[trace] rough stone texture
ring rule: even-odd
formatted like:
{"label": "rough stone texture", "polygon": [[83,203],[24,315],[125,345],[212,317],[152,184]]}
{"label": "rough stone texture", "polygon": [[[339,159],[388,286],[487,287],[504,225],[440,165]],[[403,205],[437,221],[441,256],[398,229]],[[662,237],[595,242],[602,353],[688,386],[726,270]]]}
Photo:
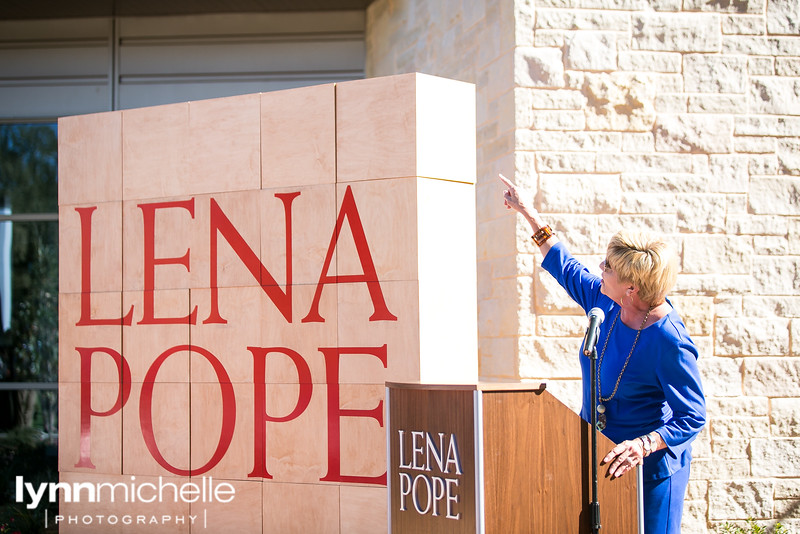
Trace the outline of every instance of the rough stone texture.
{"label": "rough stone texture", "polygon": [[712,427],[712,439],[746,439],[758,437],[768,437],[770,433],[769,419],[765,417],[759,418],[738,418],[732,419],[720,418],[716,418]]}
{"label": "rough stone texture", "polygon": [[713,357],[704,356],[698,360],[698,366],[700,370],[703,383],[704,391],[707,396],[725,396],[734,397],[742,395],[741,367],[739,362],[733,358]]}
{"label": "rough stone texture", "polygon": [[681,534],[704,534],[707,532],[705,527],[708,505],[707,501],[704,497],[702,500],[691,500],[687,498],[684,503],[683,516],[683,522],[681,530]]}
{"label": "rough stone texture", "polygon": [[536,167],[539,172],[544,173],[586,172],[594,169],[595,155],[590,153],[570,152],[563,152],[551,153],[543,152],[536,155]]}
{"label": "rough stone texture", "polygon": [[793,290],[800,287],[800,258],[791,256],[756,257],[753,262],[753,275],[755,283],[754,288],[759,295],[783,295],[792,294]]}
{"label": "rough stone texture", "polygon": [[752,463],[752,473],[754,477],[768,477],[795,478],[800,477],[800,439],[790,438],[772,438],[770,439],[753,439],[751,443]]}
{"label": "rough stone texture", "polygon": [[800,118],[796,117],[780,117],[758,116],[750,117],[738,117],[735,121],[735,135],[746,135],[770,137],[775,137],[800,136]]}
{"label": "rough stone texture", "polygon": [[750,461],[747,459],[728,459],[715,457],[713,458],[698,458],[692,462],[692,477],[705,480],[710,480],[741,479],[750,476]]}
{"label": "rough stone texture", "polygon": [[531,343],[529,354],[538,355],[520,360],[520,377],[525,378],[531,378],[543,376],[559,379],[580,378],[580,370],[578,358],[578,351],[576,347],[580,340],[571,337],[569,338],[548,338],[544,339],[534,338],[524,338],[523,344]]}
{"label": "rough stone texture", "polygon": [[564,70],[561,50],[557,48],[520,48],[516,54],[514,75],[517,85],[524,87],[546,87],[553,88],[564,87]]}
{"label": "rough stone texture", "polygon": [[533,109],[559,109],[582,110],[586,102],[585,97],[577,91],[571,90],[537,90],[530,91]]}
{"label": "rough stone texture", "polygon": [[566,43],[566,50],[564,58],[565,67],[572,70],[593,71],[611,71],[617,69],[617,53],[616,34],[609,32],[588,32],[580,31],[573,33]]}
{"label": "rough stone texture", "polygon": [[621,70],[630,71],[647,71],[658,72],[679,73],[681,70],[681,64],[682,58],[680,54],[663,52],[654,53],[650,52],[634,51],[619,52],[618,65]]}
{"label": "rough stone texture", "polygon": [[739,319],[719,318],[716,322],[715,354],[733,356],[775,356],[789,354],[789,320],[780,318],[772,319],[753,318]]}
{"label": "rough stone texture", "polygon": [[706,297],[697,297],[675,296],[669,299],[681,316],[691,336],[706,336],[711,334],[713,330],[713,318],[714,302],[712,298]]}
{"label": "rough stone texture", "polygon": [[713,454],[717,457],[725,459],[749,459],[749,440],[745,439],[726,439],[718,437],[714,439]]}
{"label": "rough stone texture", "polygon": [[562,131],[579,130],[583,130],[585,126],[585,116],[583,112],[579,111],[561,111],[547,110],[543,111],[533,110],[530,127],[536,130],[558,130]]}
{"label": "rough stone texture", "polygon": [[629,23],[629,17],[624,13],[618,13],[611,11],[583,11],[556,9],[536,9],[536,18],[535,29],[590,30],[604,30],[623,31],[628,29]]}
{"label": "rough stone texture", "polygon": [[653,104],[655,92],[655,84],[647,76],[639,74],[615,73],[611,74],[600,74],[585,76],[582,91],[587,101],[587,127],[592,130],[612,130],[643,131],[651,129],[655,116]]}
{"label": "rough stone texture", "polygon": [[750,515],[766,525],[778,519],[800,533],[800,438],[798,434],[800,391],[800,13],[797,0],[480,0],[375,0],[368,10],[368,74],[375,75],[419,71],[477,83],[480,357],[482,378],[546,380],[559,399],[578,411],[580,386],[576,357],[584,315],[546,273],[534,266],[542,259],[523,220],[505,221],[495,176],[501,171],[536,194],[537,207],[577,257],[596,270],[610,236],[621,227],[638,227],[666,233],[681,251],[681,273],[672,297],[701,353],[699,364],[708,401],[709,424],[693,445],[692,481],[684,510],[682,533],[715,534],[724,521],[741,523]]}
{"label": "rough stone texture", "polygon": [[775,61],[775,74],[781,76],[800,76],[800,60],[797,58],[777,58]]}
{"label": "rough stone texture", "polygon": [[709,158],[710,176],[708,184],[710,191],[722,193],[747,193],[749,184],[748,163],[748,158],[740,155],[711,155]]}
{"label": "rough stone texture", "polygon": [[748,74],[755,76],[767,76],[775,73],[774,65],[776,61],[771,57],[748,57]]}
{"label": "rough stone texture", "polygon": [[752,250],[752,239],[744,236],[707,236],[693,235],[685,237],[684,244],[684,253],[683,270],[688,273],[748,274],[751,272]]}
{"label": "rough stone texture", "polygon": [[726,13],[763,13],[763,6],[762,2],[744,1],[740,2],[726,1],[709,2],[708,0],[684,0],[683,5],[683,9],[689,11],[699,10]]}
{"label": "rough stone texture", "polygon": [[784,175],[800,176],[800,139],[794,138],[789,139],[781,139],[777,144],[778,165],[779,165],[778,173]]}
{"label": "rough stone texture", "polygon": [[[623,156],[621,164],[614,165],[610,158],[601,162],[603,166],[608,165],[608,170],[626,168],[622,175],[622,183],[623,191],[631,193],[636,192],[647,192],[660,194],[691,193],[702,193],[708,190],[708,180],[703,177],[692,174],[683,174],[691,170],[691,161],[681,156],[676,156],[669,158],[662,156],[637,156],[627,157]],[[637,166],[641,166],[642,173],[632,172]],[[653,172],[662,170],[666,172]]]}
{"label": "rough stone texture", "polygon": [[619,178],[612,175],[608,176],[604,175],[542,175],[539,201],[542,210],[555,213],[574,211],[584,213],[613,213],[619,205],[621,196]]}
{"label": "rough stone texture", "polygon": [[734,138],[734,151],[738,153],[774,153],[776,149],[776,139],[750,136],[739,136]]}
{"label": "rough stone texture", "polygon": [[721,397],[709,397],[706,401],[706,408],[719,417],[765,417],[769,416],[769,399],[765,397],[738,397],[733,399]]}
{"label": "rough stone texture", "polygon": [[689,54],[684,57],[683,69],[686,92],[711,93],[744,93],[746,88],[744,75],[746,70],[747,64],[746,58],[739,56],[727,56],[716,54]]}
{"label": "rough stone texture", "polygon": [[692,14],[647,14],[634,14],[633,21],[633,48],[640,50],[684,52],[715,52],[719,50],[721,37],[719,19],[718,15]]}
{"label": "rough stone texture", "polygon": [[800,106],[797,99],[800,94],[800,79],[796,78],[757,77],[751,80],[749,90],[749,99],[750,105],[755,113],[782,115],[788,114],[795,115],[800,114]]}
{"label": "rough stone texture", "polygon": [[679,230],[683,232],[700,233],[719,233],[725,231],[726,205],[723,195],[678,195],[676,205],[677,225]]}
{"label": "rough stone texture", "polygon": [[620,208],[621,213],[626,214],[646,213],[657,214],[671,214],[675,212],[676,200],[674,195],[669,195],[653,193],[631,193],[625,195],[622,199],[622,204]]}
{"label": "rough stone texture", "polygon": [[622,152],[652,152],[654,149],[654,140],[651,132],[624,132],[622,135]]}
{"label": "rough stone texture", "polygon": [[751,297],[746,297],[743,301],[743,310],[745,314],[749,316],[766,317],[800,317],[800,297],[794,296],[755,296]]}
{"label": "rough stone texture", "polygon": [[722,28],[723,34],[761,35],[764,34],[764,28],[763,17],[758,16],[738,15],[727,15],[722,18]]}
{"label": "rough stone texture", "polygon": [[536,333],[541,336],[546,337],[578,337],[582,336],[586,328],[586,324],[585,316],[538,316],[537,323]]}
{"label": "rough stone texture", "polygon": [[776,436],[787,437],[800,437],[800,399],[776,399],[771,400],[771,412],[770,417],[772,425],[772,434]]}
{"label": "rough stone texture", "polygon": [[709,490],[711,505],[709,511],[709,519],[714,520],[739,519],[765,519],[770,517],[773,504],[773,483],[760,481],[729,481],[723,482],[711,481]]}
{"label": "rough stone texture", "polygon": [[800,499],[800,480],[786,480],[784,479],[775,481],[774,496],[777,499]]}
{"label": "rough stone texture", "polygon": [[744,360],[742,377],[744,394],[749,395],[776,397],[794,397],[797,393],[797,385],[800,381],[800,358],[782,357],[780,358],[756,358]]}
{"label": "rough stone texture", "polygon": [[729,117],[712,115],[696,115],[692,114],[672,115],[663,114],[658,117],[655,126],[656,150],[666,152],[688,152],[709,154],[714,153],[728,153],[732,151],[733,120]]}
{"label": "rough stone texture", "polygon": [[791,354],[794,355],[800,355],[800,320],[794,318],[791,322],[791,337],[792,341]]}
{"label": "rough stone texture", "polygon": [[767,11],[766,15],[767,31],[771,34],[777,34],[798,35],[800,32],[800,4],[794,0],[770,0],[767,4]]}
{"label": "rough stone texture", "polygon": [[692,95],[687,98],[686,112],[695,113],[720,113],[729,114],[736,113],[746,105],[746,97],[743,95]]}

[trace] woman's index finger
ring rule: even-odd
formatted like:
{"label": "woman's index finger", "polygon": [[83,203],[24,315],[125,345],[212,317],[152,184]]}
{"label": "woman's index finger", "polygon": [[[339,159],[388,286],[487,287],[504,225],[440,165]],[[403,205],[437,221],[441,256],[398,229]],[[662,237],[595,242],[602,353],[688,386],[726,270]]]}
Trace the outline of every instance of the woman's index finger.
{"label": "woman's index finger", "polygon": [[502,174],[498,173],[499,178],[507,187],[511,188],[515,188],[515,185]]}

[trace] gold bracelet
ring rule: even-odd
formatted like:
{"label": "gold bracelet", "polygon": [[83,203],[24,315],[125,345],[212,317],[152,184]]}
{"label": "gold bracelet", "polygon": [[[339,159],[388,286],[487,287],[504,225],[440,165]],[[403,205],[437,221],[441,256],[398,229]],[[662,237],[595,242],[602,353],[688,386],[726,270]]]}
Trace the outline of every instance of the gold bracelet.
{"label": "gold bracelet", "polygon": [[536,244],[536,245],[541,247],[548,239],[554,235],[554,233],[549,225],[545,225],[532,235],[532,238]]}

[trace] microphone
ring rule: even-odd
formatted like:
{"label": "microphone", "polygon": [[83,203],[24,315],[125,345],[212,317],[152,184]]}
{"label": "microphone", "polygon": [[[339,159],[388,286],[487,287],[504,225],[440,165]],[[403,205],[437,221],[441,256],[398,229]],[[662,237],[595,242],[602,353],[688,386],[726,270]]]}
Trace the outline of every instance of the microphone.
{"label": "microphone", "polygon": [[584,341],[583,352],[585,356],[591,356],[596,346],[600,326],[603,322],[605,318],[604,311],[596,306],[589,311],[587,315],[590,321]]}

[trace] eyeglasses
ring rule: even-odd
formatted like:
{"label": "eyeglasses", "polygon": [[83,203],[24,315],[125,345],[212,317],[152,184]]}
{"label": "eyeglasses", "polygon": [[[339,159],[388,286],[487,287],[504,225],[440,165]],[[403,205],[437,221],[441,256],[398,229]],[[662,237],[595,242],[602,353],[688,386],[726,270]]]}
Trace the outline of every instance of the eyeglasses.
{"label": "eyeglasses", "polygon": [[602,264],[604,272],[610,273],[612,270],[608,259],[607,257],[603,260]]}

